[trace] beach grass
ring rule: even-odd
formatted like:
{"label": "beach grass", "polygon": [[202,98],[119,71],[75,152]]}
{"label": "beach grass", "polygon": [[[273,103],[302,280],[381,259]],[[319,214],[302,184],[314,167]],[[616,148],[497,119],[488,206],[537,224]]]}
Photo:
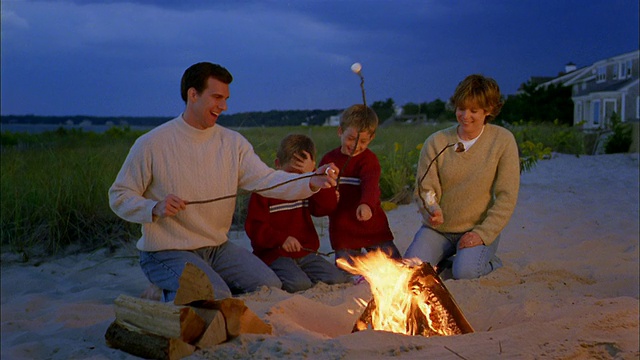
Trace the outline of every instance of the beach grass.
{"label": "beach grass", "polygon": [[[26,261],[32,256],[55,254],[70,247],[80,250],[119,246],[123,243],[133,243],[140,235],[139,225],[127,223],[116,216],[109,208],[107,194],[132,144],[142,132],[116,128],[101,134],[64,130],[39,134],[20,134],[2,133],[2,143],[0,167],[0,186],[1,194],[0,219],[2,251],[9,251],[21,254]],[[430,134],[453,123],[433,124],[396,124],[379,128],[370,148],[379,157],[382,169],[381,186],[382,200],[401,203],[406,202],[413,189],[416,167],[421,145]],[[526,155],[533,159],[531,166],[551,151],[584,154],[587,140],[578,130],[550,125],[520,125],[511,128],[522,148],[529,149]],[[340,145],[336,127],[292,127],[255,127],[238,129],[253,145],[256,152],[266,164],[273,165],[278,144],[285,135],[292,133],[308,134],[316,143],[318,161],[328,151]],[[248,193],[240,193],[234,220],[234,228],[243,228]]]}

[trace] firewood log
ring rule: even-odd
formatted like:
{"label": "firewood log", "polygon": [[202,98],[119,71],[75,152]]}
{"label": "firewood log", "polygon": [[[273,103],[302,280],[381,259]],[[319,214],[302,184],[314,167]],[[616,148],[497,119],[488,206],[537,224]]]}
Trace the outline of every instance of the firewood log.
{"label": "firewood log", "polygon": [[271,325],[267,324],[263,321],[252,311],[246,306],[242,300],[233,298],[225,298],[227,299],[212,302],[213,307],[220,310],[223,314],[225,318],[228,338],[232,338],[244,333],[257,334],[272,334],[272,329]]}
{"label": "firewood log", "polygon": [[202,335],[205,329],[206,324],[204,319],[197,315],[194,309],[188,306],[182,307],[167,303],[137,298],[125,295],[120,295],[115,301],[115,305],[116,321],[123,324],[130,324],[152,334],[160,335],[169,338],[180,339],[187,343],[191,343]]}
{"label": "firewood log", "polygon": [[179,279],[179,285],[174,302],[175,305],[187,305],[201,301],[214,301],[214,294],[213,287],[207,275],[200,269],[191,263],[186,263],[185,267]]}
{"label": "firewood log", "polygon": [[105,337],[107,344],[112,347],[142,358],[149,359],[177,360],[193,354],[195,350],[195,346],[187,343],[179,339],[169,338],[159,335],[148,333],[143,330],[131,325],[120,323],[116,320],[108,327]]}
{"label": "firewood log", "polygon": [[207,325],[206,329],[201,337],[197,341],[195,344],[198,348],[208,348],[226,341],[227,339],[226,322],[224,316],[220,310],[201,308],[194,308],[197,314],[201,316],[205,321]]}

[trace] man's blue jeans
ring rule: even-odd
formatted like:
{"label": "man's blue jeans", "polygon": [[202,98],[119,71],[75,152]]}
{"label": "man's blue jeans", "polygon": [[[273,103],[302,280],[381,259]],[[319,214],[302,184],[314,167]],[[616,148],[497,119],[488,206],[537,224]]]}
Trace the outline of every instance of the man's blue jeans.
{"label": "man's blue jeans", "polygon": [[471,279],[483,276],[502,266],[500,259],[495,255],[500,239],[500,234],[489,246],[483,245],[476,246],[470,248],[458,249],[458,242],[465,233],[441,233],[423,225],[415,235],[413,240],[405,253],[404,258],[417,258],[434,266],[436,266],[441,260],[446,259],[454,255],[452,273],[454,279]]}
{"label": "man's blue jeans", "polygon": [[179,279],[187,262],[191,263],[201,269],[208,277],[214,289],[214,298],[219,299],[227,298],[235,294],[254,291],[263,286],[281,288],[282,284],[278,277],[267,265],[245,248],[228,241],[222,245],[214,247],[208,247],[190,251],[186,250],[173,250],[153,252],[140,251],[140,265],[147,278],[154,284],[163,290],[163,301],[170,301],[174,299],[179,286]]}

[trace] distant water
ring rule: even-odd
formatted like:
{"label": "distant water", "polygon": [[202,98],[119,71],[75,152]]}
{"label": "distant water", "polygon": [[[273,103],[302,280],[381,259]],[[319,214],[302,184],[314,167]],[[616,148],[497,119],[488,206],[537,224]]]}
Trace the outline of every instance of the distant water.
{"label": "distant water", "polygon": [[[36,134],[51,131],[55,131],[60,128],[63,128],[67,130],[73,130],[71,129],[81,130],[84,132],[102,133],[113,127],[119,127],[115,125],[73,125],[51,124],[26,124],[0,123],[0,132],[8,131],[14,133],[23,133]],[[154,126],[128,126],[133,130],[146,131],[152,129]]]}

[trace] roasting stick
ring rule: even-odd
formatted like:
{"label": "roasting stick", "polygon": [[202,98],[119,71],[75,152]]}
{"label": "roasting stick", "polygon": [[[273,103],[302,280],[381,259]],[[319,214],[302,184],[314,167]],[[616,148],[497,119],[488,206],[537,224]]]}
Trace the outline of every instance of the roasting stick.
{"label": "roasting stick", "polygon": [[[270,187],[248,191],[248,193],[258,193],[270,190],[294,181],[296,181],[315,176],[323,176],[325,175],[318,174],[312,173],[314,174],[309,174],[288,180]],[[211,199],[203,200],[189,201],[185,201],[186,205],[198,204],[202,204],[214,202],[236,197],[239,195],[237,194],[233,194]],[[329,167],[325,172],[328,176]]]}
{"label": "roasting stick", "polygon": [[[362,94],[363,104],[366,108],[367,105],[366,100],[366,94],[364,86],[364,78],[362,74],[362,66],[359,62],[355,62],[357,63],[352,64],[351,69],[353,72],[359,76],[361,80],[360,85]],[[339,189],[340,183],[340,179],[344,170],[352,158],[358,144],[359,140],[360,131],[358,131],[356,135],[355,144],[349,156],[340,170],[337,180],[336,191],[340,190]]]}
{"label": "roasting stick", "polygon": [[421,177],[419,182],[417,191],[420,199],[425,210],[431,214],[431,212],[427,203],[426,196],[423,198],[421,193],[422,187],[422,183],[426,177],[432,165],[439,156],[448,148],[453,146],[457,146],[454,152],[464,152],[464,147],[462,143],[458,142],[459,143],[452,143],[448,144],[438,152],[436,156],[431,160],[424,173]]}
{"label": "roasting stick", "polygon": [[303,246],[302,250],[305,251],[319,255],[327,257],[330,257],[333,253],[334,255],[335,251],[333,251],[326,253],[315,250],[313,250],[309,248],[304,248]]}

